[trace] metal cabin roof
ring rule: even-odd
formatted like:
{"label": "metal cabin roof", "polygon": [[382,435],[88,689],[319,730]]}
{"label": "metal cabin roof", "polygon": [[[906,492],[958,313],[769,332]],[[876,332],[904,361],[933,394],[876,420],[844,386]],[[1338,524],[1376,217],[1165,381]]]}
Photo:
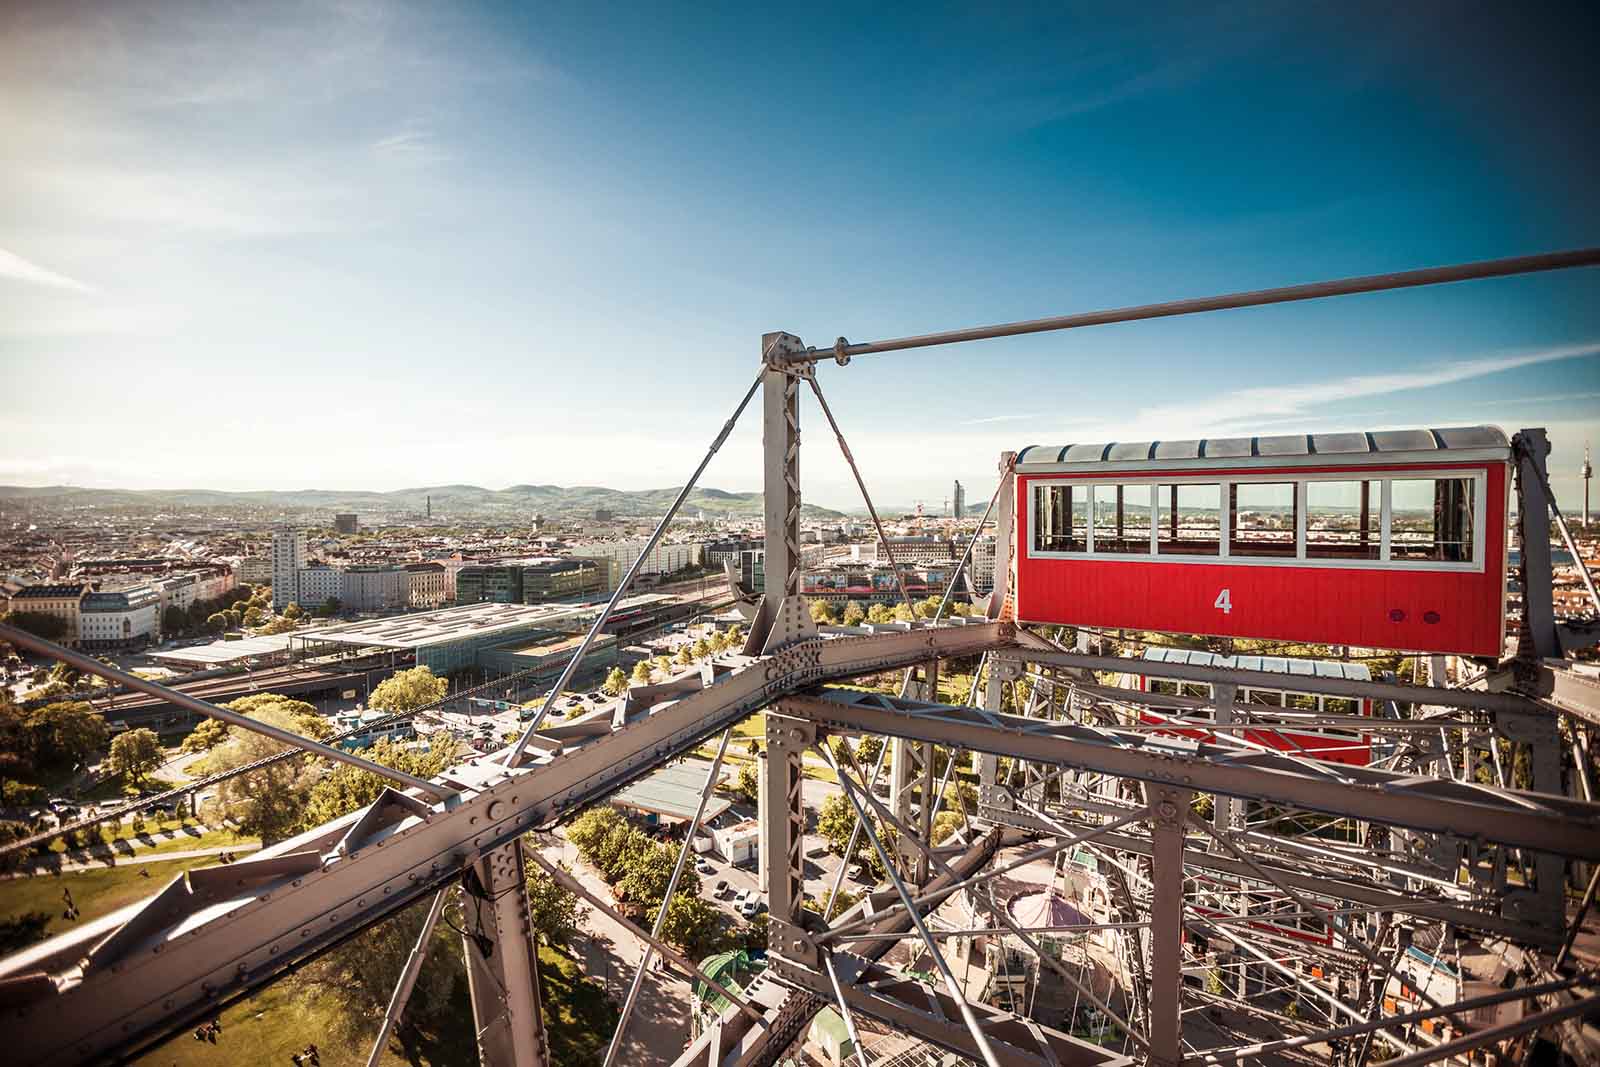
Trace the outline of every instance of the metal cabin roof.
{"label": "metal cabin roof", "polygon": [[1200,650],[1163,647],[1149,647],[1144,650],[1141,658],[1148,661],[1208,667],[1229,668],[1299,676],[1367,681],[1371,681],[1371,671],[1365,664],[1348,662],[1314,660],[1298,658],[1251,655],[1225,656]]}
{"label": "metal cabin roof", "polygon": [[1101,463],[1132,464],[1203,460],[1270,459],[1302,460],[1315,456],[1335,456],[1340,458],[1373,457],[1404,453],[1475,452],[1491,451],[1509,452],[1509,439],[1499,427],[1490,426],[1445,428],[1133,442],[1121,442],[1026,446],[1017,454],[1018,469],[1082,465]]}

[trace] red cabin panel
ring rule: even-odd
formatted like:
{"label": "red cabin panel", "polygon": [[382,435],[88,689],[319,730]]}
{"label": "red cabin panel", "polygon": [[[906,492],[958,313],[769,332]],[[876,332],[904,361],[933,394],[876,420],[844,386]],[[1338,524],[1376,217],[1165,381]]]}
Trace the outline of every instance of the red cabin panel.
{"label": "red cabin panel", "polygon": [[1503,655],[1509,466],[1504,460],[1472,463],[1299,464],[1283,468],[1282,480],[1349,477],[1353,482],[1480,477],[1483,499],[1476,507],[1473,562],[1428,568],[1375,560],[1323,564],[1308,558],[1211,557],[1203,560],[1152,555],[1036,555],[1029,519],[1036,485],[1053,483],[1080,486],[1118,482],[1134,487],[1163,479],[1260,479],[1279,475],[1268,462],[1255,461],[1252,466],[1162,469],[1158,464],[1030,473],[1020,466],[1016,478],[1016,614],[1019,621],[1369,647],[1418,652],[1497,656]]}

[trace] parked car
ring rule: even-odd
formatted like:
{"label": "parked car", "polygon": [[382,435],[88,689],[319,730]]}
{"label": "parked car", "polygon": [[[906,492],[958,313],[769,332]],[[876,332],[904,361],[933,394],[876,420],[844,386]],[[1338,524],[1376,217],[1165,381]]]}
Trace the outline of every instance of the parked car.
{"label": "parked car", "polygon": [[745,918],[752,918],[765,906],[756,891],[749,891],[738,905],[738,913]]}
{"label": "parked car", "polygon": [[715,866],[703,858],[698,858],[695,863],[695,868],[697,872],[703,875],[711,875],[717,872]]}
{"label": "parked car", "polygon": [[721,879],[716,882],[713,891],[713,897],[716,899],[722,899],[730,895],[731,889],[729,882],[725,879]]}

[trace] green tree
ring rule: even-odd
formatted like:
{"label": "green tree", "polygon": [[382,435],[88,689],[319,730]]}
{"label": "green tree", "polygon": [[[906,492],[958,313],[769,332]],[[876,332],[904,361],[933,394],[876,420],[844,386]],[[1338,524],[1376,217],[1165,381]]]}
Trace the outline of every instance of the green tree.
{"label": "green tree", "polygon": [[321,617],[332,617],[338,615],[342,607],[342,603],[338,597],[329,596],[317,610],[316,614]]}
{"label": "green tree", "polygon": [[220,612],[216,612],[209,615],[206,620],[207,627],[215,633],[220,634],[227,630],[229,623],[227,616]]}
{"label": "green tree", "polygon": [[[619,898],[650,910],[658,909],[665,894],[677,859],[678,849],[646,840],[647,844],[629,856],[625,868],[613,886]],[[678,882],[678,893],[697,894],[700,886],[699,877],[692,867],[686,867]]]}
{"label": "green tree", "polygon": [[893,621],[894,613],[892,609],[883,603],[873,603],[867,613],[866,618],[868,622],[876,624],[883,624]]}
{"label": "green tree", "polygon": [[190,734],[184,738],[180,747],[182,751],[192,753],[208,751],[227,739],[230,725],[222,720],[208,718],[201,721]]}
{"label": "green tree", "polygon": [[5,622],[36,636],[53,641],[60,641],[67,634],[67,623],[65,619],[45,612],[17,611],[4,616]]}
{"label": "green tree", "polygon": [[809,602],[809,610],[812,620],[819,624],[830,624],[835,622],[832,606],[826,600],[814,599]]}
{"label": "green tree", "polygon": [[293,620],[298,620],[304,615],[304,611],[297,602],[291,602],[285,608],[282,613],[283,617]]}
{"label": "green tree", "polygon": [[281,616],[272,619],[261,626],[258,631],[261,635],[275,635],[291,631],[296,628],[296,621],[287,617]]}
{"label": "green tree", "polygon": [[631,676],[632,683],[639,685],[647,685],[651,682],[652,674],[649,660],[640,660],[634,667]]}
{"label": "green tree", "polygon": [[[202,814],[209,825],[220,826],[229,821],[246,835],[259,836],[266,845],[290,836],[302,826],[307,800],[318,774],[311,760],[283,760],[220,783],[217,797]],[[224,771],[250,764],[285,751],[287,746],[253,731],[231,731],[228,741],[209,760],[212,771]],[[253,716],[287,729],[294,729],[294,717],[274,708]]]}
{"label": "green tree", "polygon": [[562,887],[553,877],[529,859],[524,866],[531,924],[535,934],[552,947],[565,949],[582,930],[582,922],[576,894]]}
{"label": "green tree", "polygon": [[176,606],[169,606],[162,612],[161,630],[164,635],[169,638],[185,632],[188,628],[188,619],[184,610]]}
{"label": "green tree", "polygon": [[121,775],[134,784],[141,784],[162,762],[162,750],[155,732],[145,727],[123,732],[112,739],[109,749],[108,764],[112,773]]}
{"label": "green tree", "polygon": [[680,667],[684,667],[691,666],[694,661],[689,645],[681,645],[672,660],[673,664]]}
{"label": "green tree", "polygon": [[230,608],[222,613],[226,619],[230,628],[237,628],[242,625],[243,617],[241,612]]}
{"label": "green tree", "polygon": [[51,771],[65,770],[90,763],[106,750],[110,734],[103,717],[87,702],[53,702],[27,712],[26,725],[33,739],[32,755],[39,769]]}
{"label": "green tree", "polygon": [[566,835],[586,861],[593,863],[598,848],[614,828],[626,825],[626,820],[622,814],[608,804],[589,808],[569,823],[566,829]]}
{"label": "green tree", "polygon": [[961,813],[954,811],[941,811],[934,819],[930,831],[933,845],[940,844],[963,826],[965,821]]}
{"label": "green tree", "polygon": [[250,627],[255,627],[261,624],[266,618],[265,614],[261,608],[253,605],[248,607],[243,616],[243,624]]}
{"label": "green tree", "polygon": [[867,614],[859,602],[852,600],[845,606],[842,619],[844,626],[859,626],[866,619]]}
{"label": "green tree", "polygon": [[660,671],[664,674],[670,674],[673,666],[673,661],[669,656],[662,655],[654,658],[653,662],[655,669]]}
{"label": "green tree", "polygon": [[680,890],[674,894],[667,908],[661,931],[662,938],[694,958],[705,956],[716,947],[722,921],[719,909],[694,893]]}
{"label": "green tree", "polygon": [[610,884],[622,877],[630,865],[654,847],[654,843],[647,835],[624,822],[611,830],[595,849],[591,861],[605,880]]}
{"label": "green tree", "polygon": [[753,762],[742,765],[735,777],[733,791],[748,803],[754,804],[758,802],[759,776],[757,768]]}
{"label": "green tree", "polygon": [[874,765],[885,744],[884,739],[881,735],[865,734],[858,739],[854,750],[857,761],[866,769]]}
{"label": "green tree", "polygon": [[446,679],[436,677],[428,667],[417,667],[408,670],[397,672],[374,689],[369,696],[368,703],[370,707],[391,711],[410,711],[437,702],[445,696],[448,690],[448,683]]}
{"label": "green tree", "polygon": [[[307,794],[300,828],[310,829],[373,803],[392,782],[376,773],[341,763],[331,768],[316,781]],[[376,743],[362,754],[384,766],[423,778],[436,777],[456,762],[457,748],[455,740],[441,732],[433,735],[430,747],[424,750],[415,750],[386,739]]]}
{"label": "green tree", "polygon": [[[859,901],[860,896],[842,888],[835,898],[831,887],[824,889],[820,899],[808,897],[804,900],[803,907],[823,915],[831,919],[846,911]],[[837,899],[836,905],[830,909],[829,904]]]}
{"label": "green tree", "polygon": [[691,648],[691,655],[696,660],[704,659],[711,655],[713,651],[708,642],[703,638],[695,641]]}
{"label": "green tree", "polygon": [[290,723],[289,728],[302,735],[318,741],[325,741],[333,734],[332,724],[309,703],[276,693],[260,693],[237,699],[223,706],[230,710],[253,717],[262,718],[270,714],[285,718]]}
{"label": "green tree", "polygon": [[817,833],[825,839],[834,853],[843,856],[848,845],[856,817],[853,808],[842,794],[834,793],[825,798],[818,812]]}
{"label": "green tree", "polygon": [[628,678],[619,667],[614,667],[608,672],[602,687],[603,692],[613,697],[621,695],[628,687]]}
{"label": "green tree", "polygon": [[12,701],[9,690],[0,686],[0,806],[7,802],[5,787],[8,780],[32,769],[33,761],[34,739],[27,724],[27,713]]}

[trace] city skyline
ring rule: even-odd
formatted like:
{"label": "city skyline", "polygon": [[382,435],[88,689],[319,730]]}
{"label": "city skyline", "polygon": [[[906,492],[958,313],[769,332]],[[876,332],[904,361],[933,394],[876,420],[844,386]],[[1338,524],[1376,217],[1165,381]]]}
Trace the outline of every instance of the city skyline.
{"label": "city skyline", "polygon": [[[284,9],[271,19],[203,6],[16,4],[0,15],[0,117],[9,165],[0,170],[0,347],[12,399],[0,424],[0,484],[140,488],[388,490],[423,485],[600,484],[628,491],[682,484],[755,370],[759,334],[784,328],[819,346],[1012,319],[1600,243],[1600,208],[1592,195],[1594,78],[1580,44],[1597,16],[1579,4],[1518,13],[1427,7],[1289,13],[1247,5],[1204,12],[1175,7],[1115,20],[1066,12],[931,16],[917,24],[836,9],[793,23],[776,16],[426,7],[380,2]],[[1549,428],[1556,495],[1575,501],[1584,442],[1600,438],[1600,306],[1589,270],[861,358],[818,374],[875,495],[936,510],[956,478],[987,499],[1000,450],[1038,443],[1489,423]],[[860,502],[815,405],[803,400],[805,499],[844,510]],[[751,413],[701,481],[732,492],[760,489],[759,424]]]}

